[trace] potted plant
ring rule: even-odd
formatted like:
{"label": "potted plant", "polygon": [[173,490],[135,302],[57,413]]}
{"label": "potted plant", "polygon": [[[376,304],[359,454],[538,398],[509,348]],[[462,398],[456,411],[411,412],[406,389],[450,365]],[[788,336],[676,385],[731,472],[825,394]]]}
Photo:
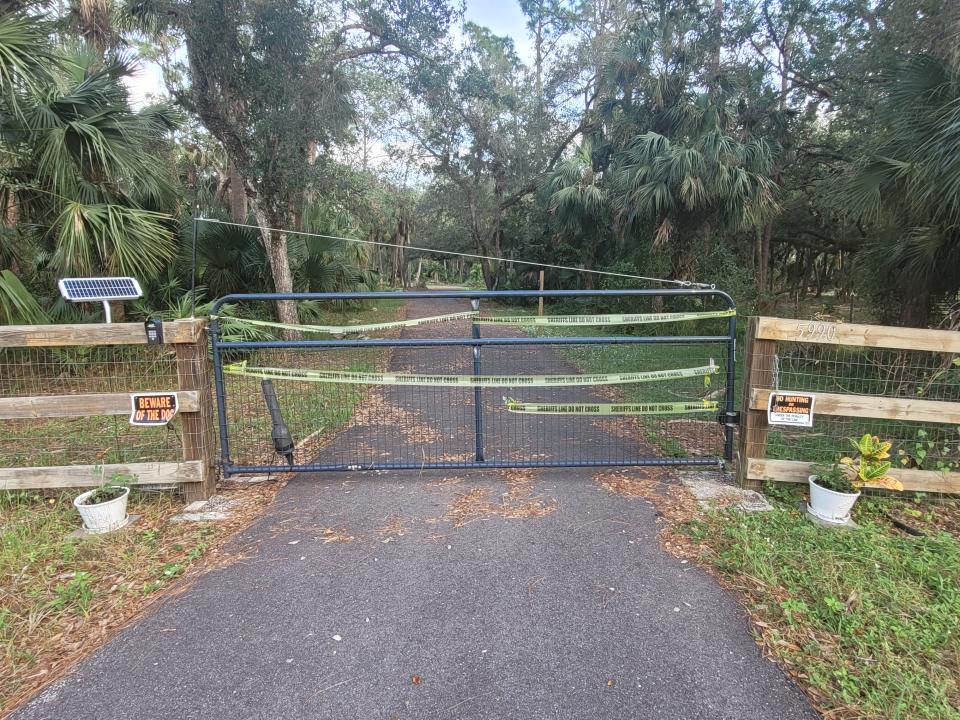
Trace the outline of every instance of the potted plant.
{"label": "potted plant", "polygon": [[78,511],[88,532],[96,534],[106,533],[124,526],[128,520],[127,509],[130,486],[135,479],[131,476],[120,473],[114,473],[109,480],[101,483],[97,488],[80,494],[74,500],[74,505]]}
{"label": "potted plant", "polygon": [[850,513],[864,485],[900,491],[904,488],[900,482],[887,474],[892,464],[888,459],[892,444],[868,433],[859,438],[851,438],[850,442],[856,452],[851,456],[842,458],[833,464],[811,466],[814,473],[809,476],[810,501],[807,508],[811,515],[825,522],[836,524],[844,524],[850,521]]}

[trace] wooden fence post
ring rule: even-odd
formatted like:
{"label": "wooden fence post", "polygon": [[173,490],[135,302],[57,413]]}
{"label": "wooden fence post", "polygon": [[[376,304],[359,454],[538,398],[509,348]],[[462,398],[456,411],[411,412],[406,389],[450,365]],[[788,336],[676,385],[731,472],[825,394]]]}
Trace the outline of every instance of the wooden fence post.
{"label": "wooden fence post", "polygon": [[215,451],[215,442],[213,420],[213,408],[207,349],[206,323],[196,320],[196,337],[193,343],[175,345],[177,364],[178,388],[182,391],[198,391],[198,412],[181,414],[181,424],[183,435],[183,459],[201,461],[201,481],[182,485],[186,502],[208,498],[214,493],[216,484]]}
{"label": "wooden fence post", "polygon": [[756,339],[759,317],[749,318],[745,343],[745,373],[743,385],[739,442],[738,480],[741,487],[759,488],[760,481],[747,479],[748,462],[750,458],[764,458],[768,427],[766,409],[751,409],[751,396],[753,388],[773,389],[773,382],[777,342],[772,340]]}
{"label": "wooden fence post", "polygon": [[[539,289],[542,294],[544,290],[545,273],[542,269],[539,273]],[[538,315],[543,317],[544,313],[544,297],[540,294],[538,305]]]}

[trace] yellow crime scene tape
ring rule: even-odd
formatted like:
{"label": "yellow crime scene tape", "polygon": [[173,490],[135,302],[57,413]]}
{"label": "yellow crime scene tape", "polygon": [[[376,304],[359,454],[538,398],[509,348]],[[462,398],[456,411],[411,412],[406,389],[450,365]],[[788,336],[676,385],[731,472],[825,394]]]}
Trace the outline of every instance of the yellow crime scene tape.
{"label": "yellow crime scene tape", "polygon": [[660,403],[622,404],[600,403],[532,403],[520,402],[510,398],[504,398],[507,410],[514,413],[532,414],[579,415],[660,415],[705,412],[718,412],[719,404],[713,401]]}
{"label": "yellow crime scene tape", "polygon": [[296,324],[235,317],[226,318],[212,317],[237,323],[297,331],[307,333],[319,333],[336,335],[369,332],[469,319],[478,324],[532,326],[588,326],[646,324],[733,317],[737,313],[734,309],[698,312],[619,314],[520,316],[498,316],[480,317],[478,311],[466,311],[430,317],[370,324],[348,325],[322,325]]}
{"label": "yellow crime scene tape", "polygon": [[584,326],[645,324],[732,317],[737,313],[734,309],[713,311],[697,312],[620,314],[519,316],[500,316],[478,317],[472,321],[479,324],[504,324],[538,326]]}
{"label": "yellow crime scene tape", "polygon": [[[478,313],[474,311],[466,311],[450,314],[430,317],[388,322],[347,326],[295,324],[242,318],[222,318],[238,323],[298,331],[331,334],[344,334],[368,332],[437,323],[471,318]],[[216,320],[219,316],[213,316]]]}
{"label": "yellow crime scene tape", "polygon": [[225,374],[271,379],[331,383],[387,385],[494,387],[511,387],[515,386],[542,387],[625,384],[710,376],[720,371],[711,358],[709,365],[699,367],[637,372],[581,375],[527,375],[523,376],[406,374],[377,373],[346,371],[297,369],[262,367],[249,367],[245,361],[225,365],[222,370]]}

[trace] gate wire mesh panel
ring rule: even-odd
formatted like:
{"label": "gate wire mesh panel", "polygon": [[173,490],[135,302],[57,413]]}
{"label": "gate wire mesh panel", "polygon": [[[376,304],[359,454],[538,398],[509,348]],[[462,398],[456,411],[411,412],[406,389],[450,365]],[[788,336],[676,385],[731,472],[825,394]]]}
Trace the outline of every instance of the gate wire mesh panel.
{"label": "gate wire mesh panel", "polygon": [[[952,354],[796,343],[778,343],[775,358],[770,359],[773,386],[788,390],[955,402],[960,403],[960,370]],[[960,470],[960,425],[899,419],[878,419],[830,416],[815,413],[814,428],[806,429],[771,426],[768,432],[766,453],[769,458],[831,463],[840,455],[848,455],[852,450],[848,438],[870,433],[892,442],[891,457],[895,467],[955,471]]]}
{"label": "gate wire mesh panel", "polygon": [[[458,387],[423,385],[368,385],[273,378],[272,382],[284,420],[296,444],[293,466],[312,469],[440,466],[586,464],[637,464],[664,459],[714,463],[724,454],[724,431],[717,421],[717,409],[673,415],[627,416],[578,414],[546,415],[511,412],[507,398],[524,403],[715,403],[724,407],[729,321],[723,318],[664,325],[535,328],[487,324],[477,325],[481,338],[545,341],[550,344],[484,345],[480,350],[480,374],[518,376],[639,372],[716,365],[717,374],[624,385],[545,387]],[[379,346],[329,347],[330,335],[306,334],[304,342],[218,342],[222,365],[244,359],[248,367],[439,375],[474,375],[473,324],[469,318],[365,334],[371,339],[456,340],[466,344],[438,346]],[[233,374],[229,369],[222,377],[223,420],[229,445],[228,469],[280,468],[287,463],[275,452],[271,435],[272,426],[259,377]],[[680,312],[724,308],[714,298],[610,297],[601,305],[574,296],[548,309],[553,314],[613,312]],[[408,319],[470,311],[468,297],[391,293],[407,299]],[[573,343],[569,336],[607,338],[664,335],[681,335],[679,343],[617,345]],[[494,305],[484,298],[482,316],[531,314],[530,299],[520,298],[527,305]],[[479,394],[483,462],[477,463],[477,402]],[[263,313],[264,308],[251,303],[247,312]],[[710,341],[682,337],[695,333]]]}
{"label": "gate wire mesh panel", "polygon": [[[0,395],[9,398],[74,394],[176,390],[178,386],[178,360],[171,346],[79,346],[55,348],[7,348],[0,350]],[[182,459],[182,427],[178,416],[165,427],[145,427],[131,426],[127,415],[103,415],[88,417],[67,417],[0,420],[0,468],[120,463],[177,461]],[[190,372],[190,364],[179,367],[180,374]]]}
{"label": "gate wire mesh panel", "polygon": [[[708,377],[692,377],[631,384],[517,388],[484,388],[484,416],[487,421],[486,446],[488,459],[508,461],[554,461],[565,458],[604,463],[624,463],[651,458],[718,457],[724,455],[724,431],[711,404],[723,395],[724,346],[686,343],[654,345],[597,345],[575,344],[495,347],[483,348],[483,372],[494,374],[568,375],[621,373],[707,366],[713,361],[719,373]],[[519,402],[568,405],[689,403],[703,406],[705,411],[663,415],[529,414],[512,412],[504,401],[508,398]]]}

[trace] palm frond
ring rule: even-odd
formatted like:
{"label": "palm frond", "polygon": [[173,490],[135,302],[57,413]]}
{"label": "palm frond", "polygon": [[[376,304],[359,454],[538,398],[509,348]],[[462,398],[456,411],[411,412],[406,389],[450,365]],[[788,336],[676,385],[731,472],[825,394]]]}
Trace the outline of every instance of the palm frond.
{"label": "palm frond", "polygon": [[0,324],[45,324],[50,322],[50,318],[36,299],[15,275],[9,270],[1,270],[0,275]]}

